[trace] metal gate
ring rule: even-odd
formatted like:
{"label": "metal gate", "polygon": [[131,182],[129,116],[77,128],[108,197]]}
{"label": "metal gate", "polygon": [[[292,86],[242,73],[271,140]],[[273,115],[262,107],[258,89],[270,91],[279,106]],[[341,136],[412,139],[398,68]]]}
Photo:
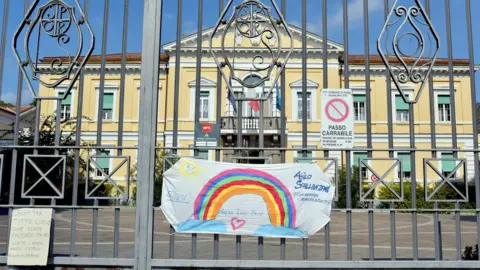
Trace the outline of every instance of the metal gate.
{"label": "metal gate", "polygon": [[[55,267],[162,269],[175,268],[478,268],[478,257],[471,248],[480,243],[480,195],[475,64],[474,27],[479,22],[471,14],[480,7],[478,1],[384,0],[238,0],[116,1],[64,0],[3,0],[1,4],[0,58],[0,133],[1,248],[0,265],[6,265],[12,211],[17,208],[54,208],[49,265]],[[312,238],[299,240],[177,234],[166,221],[159,207],[163,172],[183,155],[220,161],[257,163],[316,162],[338,187],[331,222]],[[353,89],[356,140],[354,149],[324,149],[320,147],[321,91],[328,88]],[[213,144],[195,140],[195,123],[218,124],[217,142]]]}

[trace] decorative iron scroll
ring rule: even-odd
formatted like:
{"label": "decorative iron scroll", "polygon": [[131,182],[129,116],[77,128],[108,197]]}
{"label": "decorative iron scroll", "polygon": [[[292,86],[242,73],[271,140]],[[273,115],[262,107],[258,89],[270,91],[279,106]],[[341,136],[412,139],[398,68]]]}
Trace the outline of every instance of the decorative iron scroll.
{"label": "decorative iron scroll", "polygon": [[[424,175],[424,185],[425,201],[430,202],[468,202],[469,200],[468,196],[467,167],[467,159],[449,158],[439,158],[441,159],[426,158],[423,165]],[[456,198],[443,198],[435,199],[434,196],[438,194],[439,190],[446,185],[446,188],[450,187],[458,197]],[[443,162],[452,162],[456,164],[452,171],[445,175],[439,170],[439,166],[435,166],[435,162],[438,165]],[[429,184],[427,180],[429,176],[429,170],[433,171],[434,177],[439,177],[436,179],[440,180],[440,183],[434,187],[433,191],[429,192],[428,190]],[[461,183],[461,187],[455,186],[455,183]],[[463,188],[463,193],[459,190]]]}
{"label": "decorative iron scroll", "polygon": [[[408,7],[399,4],[397,0],[394,3],[379,37],[377,41],[377,49],[393,80],[396,88],[391,90],[398,90],[406,103],[417,103],[422,91],[436,61],[440,48],[440,39],[434,28],[430,19],[426,13],[424,8],[419,0],[415,0],[416,5]],[[403,85],[408,84],[420,85],[418,92],[414,100],[410,100],[403,90]],[[412,46],[404,46],[408,39],[416,43]],[[394,35],[388,32],[393,29]]]}
{"label": "decorative iron scroll", "polygon": [[[40,0],[35,0],[15,33],[13,43],[13,49],[25,79],[28,83],[29,88],[32,94],[35,99],[62,99],[66,98],[77,79],[82,69],[93,52],[95,41],[93,32],[89,24],[86,19],[78,0],[70,0],[78,6],[75,8],[69,5],[63,0],[51,0],[40,6]],[[33,81],[37,81],[42,85],[48,88],[54,88],[62,84],[68,84],[67,88],[64,93],[63,97],[51,96],[41,96],[34,90]],[[43,48],[48,48],[50,54],[54,51],[55,45],[58,49],[58,56],[41,58]],[[55,81],[51,81],[51,76],[46,80],[42,79],[42,75],[55,75]],[[23,49],[17,47],[22,37],[24,41]],[[89,39],[90,41],[87,49],[84,44]],[[78,9],[79,16],[75,13]]]}
{"label": "decorative iron scroll", "polygon": [[[382,158],[369,158],[367,159],[360,159],[360,163],[359,170],[360,174],[364,167],[372,174],[373,184],[364,193],[363,186],[364,180],[362,178],[359,182],[360,202],[402,202],[404,198],[403,181],[403,177],[399,177],[400,192],[398,193],[391,187],[387,181],[387,176],[397,169],[402,175],[402,161],[397,158],[392,159]],[[392,164],[388,166],[388,168],[385,173],[381,174],[377,173],[372,167],[369,163],[370,161],[377,162],[375,161],[384,162],[392,162]],[[376,188],[381,184],[395,197],[393,199],[387,199],[377,198],[375,195]],[[368,198],[369,195],[374,198]]]}
{"label": "decorative iron scroll", "polygon": [[[293,42],[292,35],[281,13],[273,0],[270,1],[273,8],[279,19],[273,18],[271,8],[257,0],[245,0],[239,5],[234,7],[230,19],[226,20],[227,14],[234,0],[230,0],[227,5],[210,36],[210,43],[209,48],[227,86],[233,92],[231,81],[236,81],[245,88],[255,88],[262,85],[266,82],[270,82],[269,87],[263,97],[251,99],[261,99],[265,100],[269,98],[293,50]],[[256,54],[252,57],[248,56],[252,60],[236,60],[236,49],[246,40],[250,43],[248,49]],[[282,49],[282,44],[281,29],[290,39],[290,46]],[[212,47],[214,39],[221,39],[221,47],[217,48]],[[257,80],[248,80],[250,74],[260,78]],[[227,35],[233,33],[233,41],[227,41]],[[235,64],[235,61],[242,61],[241,66]],[[223,69],[226,67],[228,72]]]}

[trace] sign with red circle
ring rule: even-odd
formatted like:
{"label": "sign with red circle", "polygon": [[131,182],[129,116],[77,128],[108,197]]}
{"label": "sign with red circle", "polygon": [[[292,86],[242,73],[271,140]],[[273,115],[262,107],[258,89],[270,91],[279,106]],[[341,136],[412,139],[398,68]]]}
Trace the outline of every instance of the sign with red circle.
{"label": "sign with red circle", "polygon": [[372,182],[376,182],[380,180],[373,174],[372,173],[371,177],[370,177]]}
{"label": "sign with red circle", "polygon": [[353,95],[351,89],[322,89],[321,105],[321,133],[322,147],[326,149],[350,149],[354,147],[354,121],[355,123],[354,116]]}
{"label": "sign with red circle", "polygon": [[344,121],[348,117],[350,109],[349,108],[348,104],[342,99],[338,98],[334,98],[329,101],[326,106],[325,109],[326,116],[332,121],[338,123]]}

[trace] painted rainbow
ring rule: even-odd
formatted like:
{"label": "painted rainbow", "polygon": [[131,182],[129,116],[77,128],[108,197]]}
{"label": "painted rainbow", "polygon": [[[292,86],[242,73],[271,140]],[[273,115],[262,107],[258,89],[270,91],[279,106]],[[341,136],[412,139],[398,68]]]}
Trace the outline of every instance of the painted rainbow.
{"label": "painted rainbow", "polygon": [[250,169],[238,169],[227,170],[210,179],[209,181],[200,192],[196,198],[194,206],[194,219],[199,220],[214,220],[223,205],[227,200],[236,195],[253,194],[261,196],[266,204],[272,226],[281,226],[291,228],[295,228],[296,216],[296,210],[292,196],[288,190],[279,179],[267,173],[258,170]]}

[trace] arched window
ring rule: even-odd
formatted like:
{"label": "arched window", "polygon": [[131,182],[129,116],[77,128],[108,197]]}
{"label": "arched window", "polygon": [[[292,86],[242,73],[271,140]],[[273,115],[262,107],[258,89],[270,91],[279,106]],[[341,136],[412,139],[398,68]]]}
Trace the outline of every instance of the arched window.
{"label": "arched window", "polygon": [[[243,90],[243,97],[250,98],[258,98],[262,97],[265,90],[265,81],[258,86],[254,88],[248,88],[246,86]],[[246,117],[259,117],[259,111],[255,112],[249,104],[246,101],[243,105],[243,115]],[[271,101],[272,97],[264,102],[264,116],[272,116],[272,103]],[[261,80],[261,78],[254,74],[252,74],[247,76],[244,80],[245,84],[252,85]]]}

